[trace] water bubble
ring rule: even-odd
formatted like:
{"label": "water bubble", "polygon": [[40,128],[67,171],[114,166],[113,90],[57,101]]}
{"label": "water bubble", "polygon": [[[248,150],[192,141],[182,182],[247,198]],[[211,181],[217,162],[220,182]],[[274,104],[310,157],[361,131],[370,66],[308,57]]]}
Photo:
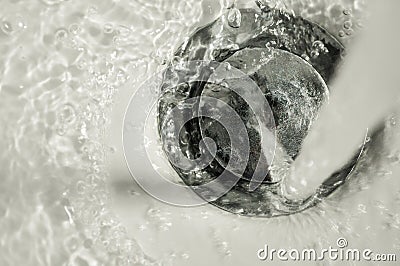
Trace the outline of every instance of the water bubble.
{"label": "water bubble", "polygon": [[64,136],[66,134],[66,130],[67,131],[65,126],[64,125],[60,125],[62,126],[57,127],[56,131],[57,135],[62,136]]}
{"label": "water bubble", "polygon": [[345,30],[346,29],[351,29],[352,25],[352,23],[349,19],[349,21],[345,21],[343,26]]}
{"label": "water bubble", "polygon": [[227,19],[228,21],[228,25],[233,28],[238,28],[240,27],[242,18],[241,19],[241,14],[240,10],[234,7],[228,11]]}
{"label": "water bubble", "polygon": [[311,57],[315,59],[316,58],[320,55],[319,51],[316,50],[312,50],[314,51],[311,51],[310,56],[311,54]]}
{"label": "water bubble", "polygon": [[344,11],[343,9],[343,14],[347,16],[351,15],[352,14],[352,10],[350,9],[345,9]]}
{"label": "water bubble", "polygon": [[68,32],[64,29],[60,29],[56,31],[55,36],[57,40],[61,41],[65,40],[68,36]]}
{"label": "water bubble", "polygon": [[8,35],[15,34],[13,33],[19,32],[27,28],[24,18],[20,15],[14,15],[16,16],[5,18],[3,18],[0,27],[3,32]]}
{"label": "water bubble", "polygon": [[106,23],[103,28],[103,32],[106,34],[111,34],[114,30],[114,26],[110,23]]}
{"label": "water bubble", "polygon": [[70,104],[65,104],[61,109],[58,116],[60,121],[60,122],[69,124],[75,121],[76,117],[75,108]]}
{"label": "water bubble", "polygon": [[78,35],[81,31],[81,27],[76,23],[74,23],[70,25],[69,28],[69,32],[74,35]]}
{"label": "water bubble", "polygon": [[316,41],[314,41],[312,45],[313,48],[316,49],[323,49],[325,47],[322,41],[318,40]]}
{"label": "water bubble", "polygon": [[122,25],[118,25],[120,26],[116,27],[116,30],[120,36],[124,37],[128,37],[131,33],[131,31],[129,27]]}
{"label": "water bubble", "polygon": [[344,37],[345,36],[345,32],[342,30],[340,30],[338,34],[339,37]]}
{"label": "water bubble", "polygon": [[322,53],[327,53],[329,52],[327,48],[325,46],[323,42],[319,40],[318,40],[314,42],[313,41],[312,48],[313,50],[311,52],[311,57],[315,58],[319,56]]}
{"label": "water bubble", "polygon": [[354,30],[350,29],[346,29],[348,30],[345,30],[345,34],[348,36],[350,36],[354,34]]}
{"label": "water bubble", "polygon": [[79,245],[79,239],[75,237],[71,237],[71,238],[65,240],[65,248],[71,253],[72,253],[78,249]]}
{"label": "water bubble", "polygon": [[76,190],[78,194],[84,194],[86,190],[86,184],[82,181],[78,181],[76,184]]}
{"label": "water bubble", "polygon": [[98,8],[95,6],[90,6],[87,11],[87,15],[90,16],[94,15],[98,13]]}
{"label": "water bubble", "polygon": [[7,21],[2,21],[1,26],[1,30],[5,33],[9,35],[10,34],[13,32],[13,28],[11,23]]}

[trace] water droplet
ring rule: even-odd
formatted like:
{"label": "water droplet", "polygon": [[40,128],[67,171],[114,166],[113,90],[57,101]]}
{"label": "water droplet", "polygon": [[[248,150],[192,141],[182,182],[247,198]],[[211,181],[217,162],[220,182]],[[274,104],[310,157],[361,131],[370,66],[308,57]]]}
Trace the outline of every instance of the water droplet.
{"label": "water droplet", "polygon": [[240,27],[242,18],[241,19],[241,14],[240,10],[234,7],[230,9],[229,9],[227,17],[228,23],[229,26],[233,28],[238,28]]}

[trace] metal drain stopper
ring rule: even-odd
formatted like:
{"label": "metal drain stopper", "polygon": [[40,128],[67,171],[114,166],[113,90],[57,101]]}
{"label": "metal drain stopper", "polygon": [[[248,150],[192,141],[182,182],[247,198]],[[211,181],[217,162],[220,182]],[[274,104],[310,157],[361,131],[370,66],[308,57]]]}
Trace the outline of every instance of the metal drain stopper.
{"label": "metal drain stopper", "polygon": [[[232,12],[197,30],[176,52],[175,60],[165,73],[159,101],[159,134],[164,141],[169,133],[163,126],[167,123],[181,123],[184,118],[185,125],[179,133],[179,148],[188,158],[195,160],[208,149],[215,156],[207,166],[190,169],[182,169],[173,165],[175,170],[186,185],[192,186],[196,192],[196,186],[206,184],[227,171],[233,176],[240,175],[238,182],[228,191],[220,197],[210,200],[211,204],[230,212],[247,216],[270,217],[292,214],[313,206],[319,202],[319,198],[327,196],[343,183],[357,161],[359,153],[337,173],[327,178],[319,191],[312,197],[296,202],[286,199],[282,194],[280,184],[301,149],[302,141],[306,136],[322,104],[327,100],[329,92],[327,86],[344,51],[343,46],[323,28],[309,21],[275,9],[260,11],[252,9],[240,9],[234,14],[236,18],[240,15],[240,22],[232,23]],[[235,112],[246,127],[236,131],[237,135],[233,144],[230,134],[217,119],[204,116],[188,118],[177,114],[172,118],[176,121],[166,121],[170,111],[186,99],[216,98],[215,105],[209,108],[218,109],[218,105],[225,105]],[[262,94],[258,102],[268,101],[268,106],[264,106],[263,119],[258,119],[253,106],[242,96],[251,92],[252,82],[257,85]],[[207,62],[205,68],[181,69],[182,63],[194,61]],[[207,79],[215,74],[217,64],[223,64],[227,69],[223,75],[211,82]],[[246,168],[236,172],[233,161],[247,161]],[[262,139],[267,142],[276,136],[274,153],[271,158],[271,143],[264,148]],[[249,153],[233,150],[232,145],[249,148]],[[230,71],[239,71],[244,77],[230,77]],[[201,100],[193,102],[193,108],[202,108]],[[263,127],[269,129],[274,135],[263,135]],[[203,139],[213,139],[215,146],[202,142]],[[252,187],[253,177],[257,176],[255,186]],[[163,149],[167,153],[171,153],[171,149]],[[224,182],[230,182],[227,177]],[[244,92],[239,96],[238,91]],[[201,82],[197,81],[200,76]]]}

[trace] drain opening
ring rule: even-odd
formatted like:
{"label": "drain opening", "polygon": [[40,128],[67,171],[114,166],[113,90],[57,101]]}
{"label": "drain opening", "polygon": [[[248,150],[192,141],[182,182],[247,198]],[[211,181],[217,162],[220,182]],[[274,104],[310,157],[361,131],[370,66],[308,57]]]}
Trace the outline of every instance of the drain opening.
{"label": "drain opening", "polygon": [[[232,11],[208,25],[197,30],[183,46],[179,48],[164,78],[159,101],[159,133],[162,137],[170,133],[163,126],[167,121],[168,113],[182,101],[193,98],[212,97],[229,106],[238,114],[245,127],[245,132],[237,131],[248,138],[250,150],[247,158],[232,152],[232,142],[226,128],[216,119],[200,116],[187,121],[179,134],[179,149],[190,159],[196,159],[209,147],[200,144],[202,139],[209,138],[215,142],[215,157],[206,168],[185,170],[173,165],[173,167],[185,184],[194,187],[206,184],[222,174],[233,159],[232,154],[236,155],[235,160],[247,160],[246,168],[240,173],[235,173],[235,169],[229,169],[232,175],[240,174],[240,179],[230,190],[209,203],[232,213],[249,216],[268,217],[287,215],[301,211],[317,204],[321,198],[329,196],[338,187],[344,183],[347,177],[356,165],[362,149],[340,170],[327,178],[315,195],[301,201],[291,201],[283,196],[280,184],[300,151],[302,143],[318,113],[319,108],[329,97],[328,85],[333,75],[336,67],[345,52],[343,46],[323,28],[311,22],[276,9],[265,9],[258,11],[250,8]],[[231,89],[236,86],[245,91],[249,83],[240,78],[229,77],[229,72],[237,69],[256,84],[269,104],[264,113],[271,112],[271,116],[260,122],[246,100]],[[263,127],[272,129],[272,121],[274,127],[272,131],[277,139],[273,157],[268,149],[262,145]],[[219,82],[195,81],[197,76],[202,76],[203,80],[214,74],[213,62],[223,64],[227,70]],[[206,69],[181,69],[182,62],[194,61],[209,62]],[[256,184],[252,187],[253,176],[257,176]],[[201,103],[197,102],[196,108],[201,108]],[[164,149],[166,153],[172,152]]]}

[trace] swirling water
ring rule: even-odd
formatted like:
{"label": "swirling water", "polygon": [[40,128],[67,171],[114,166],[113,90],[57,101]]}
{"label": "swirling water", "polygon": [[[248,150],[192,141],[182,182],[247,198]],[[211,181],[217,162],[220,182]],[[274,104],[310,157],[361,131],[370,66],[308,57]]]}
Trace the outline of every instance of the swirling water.
{"label": "swirling water", "polygon": [[[0,265],[151,265],[159,263],[144,254],[134,235],[129,235],[124,225],[110,207],[110,193],[105,181],[111,177],[105,166],[108,158],[115,150],[105,144],[104,138],[107,133],[114,98],[128,81],[138,84],[172,56],[176,47],[197,27],[220,15],[233,3],[226,1],[126,1],[106,1],[42,0],[26,1],[11,0],[3,1],[0,13],[1,80],[0,101],[2,127],[0,145],[2,180],[0,199]],[[370,172],[364,174],[372,177],[349,185],[346,192],[328,200],[311,212],[285,219],[281,218],[264,224],[268,227],[283,230],[281,239],[294,243],[301,243],[306,236],[298,233],[299,227],[309,232],[307,239],[313,239],[316,246],[323,246],[333,234],[320,239],[316,237],[330,230],[344,235],[361,246],[381,248],[384,238],[387,250],[400,247],[399,236],[400,220],[397,214],[400,196],[398,182],[389,172],[388,162],[398,163],[398,151],[386,147],[384,165],[380,167],[371,167]],[[335,2],[326,0],[306,1],[286,1],[287,6],[297,14],[317,22],[346,44],[358,27],[362,27],[364,4],[361,0]],[[168,229],[174,224],[158,209],[149,212],[149,222],[160,224]],[[216,230],[212,234],[219,250],[226,255],[232,254],[228,248],[237,244],[229,242]],[[390,119],[391,128],[395,128],[398,123]],[[199,218],[208,219],[207,213],[200,213]],[[181,258],[187,258],[190,254],[183,253]],[[377,185],[375,178],[381,180]]]}

